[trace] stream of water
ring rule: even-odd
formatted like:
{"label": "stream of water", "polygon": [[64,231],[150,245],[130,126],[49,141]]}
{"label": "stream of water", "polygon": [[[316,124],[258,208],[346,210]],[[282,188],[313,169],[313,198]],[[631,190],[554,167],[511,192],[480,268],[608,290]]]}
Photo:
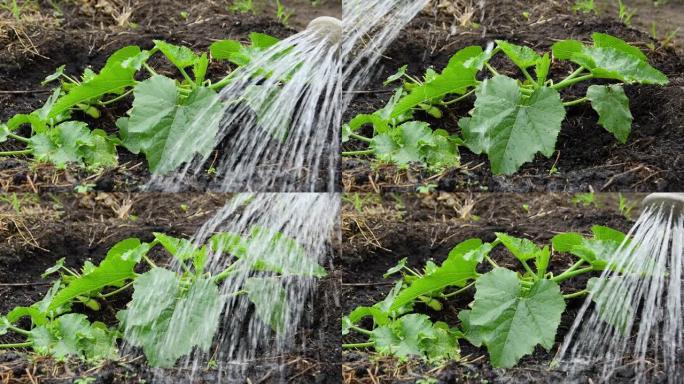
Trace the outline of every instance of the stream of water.
{"label": "stream of water", "polygon": [[603,283],[596,285],[592,295],[608,304],[602,306],[592,305],[592,297],[587,298],[557,355],[557,360],[568,373],[568,382],[587,382],[586,375],[598,375],[601,381],[607,383],[619,377],[625,377],[636,383],[658,382],[683,383],[684,379],[681,375],[684,357],[682,297],[682,277],[684,238],[684,215],[667,203],[660,203],[646,207],[630,232],[631,241],[623,243],[611,260],[613,267],[604,271],[601,276]]}

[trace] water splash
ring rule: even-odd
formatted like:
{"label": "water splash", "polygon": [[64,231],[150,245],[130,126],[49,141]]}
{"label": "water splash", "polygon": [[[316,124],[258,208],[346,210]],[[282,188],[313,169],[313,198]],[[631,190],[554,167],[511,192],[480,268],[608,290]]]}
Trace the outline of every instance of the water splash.
{"label": "water splash", "polygon": [[[258,55],[246,66],[236,69],[231,76],[231,81],[220,93],[220,101],[208,106],[189,125],[177,142],[178,147],[168,153],[188,153],[179,146],[191,144],[193,148],[205,148],[207,142],[214,142],[216,151],[197,156],[171,175],[153,177],[145,188],[153,190],[180,191],[203,179],[210,179],[209,189],[228,192],[270,191],[335,192],[337,184],[341,112],[339,106],[341,101],[339,39],[334,29],[327,28],[331,23],[314,23],[306,30],[281,41]],[[171,165],[180,162],[171,155],[167,160]],[[218,134],[215,139],[212,131],[218,124]]]}
{"label": "water splash", "polygon": [[[340,197],[335,194],[295,193],[276,194],[262,193],[256,195],[238,194],[195,234],[194,239],[198,244],[204,243],[213,233],[220,232],[249,233],[250,228],[261,227],[268,229],[257,241],[251,242],[247,253],[250,258],[260,258],[267,252],[283,265],[289,265],[300,262],[299,248],[287,247],[274,248],[270,245],[277,231],[296,241],[311,261],[315,261],[324,266],[329,266],[331,259],[331,244],[337,225]],[[315,278],[289,276],[282,279],[282,285],[289,303],[285,316],[282,331],[277,336],[268,324],[256,316],[249,301],[244,295],[230,296],[225,303],[219,332],[215,339],[216,348],[211,357],[218,365],[218,382],[244,382],[247,371],[257,362],[262,366],[269,366],[277,373],[283,366],[284,353],[292,346],[305,310],[305,304],[313,292],[317,282]],[[240,290],[248,278],[256,276],[253,271],[237,269],[221,286],[221,293],[226,294]],[[193,376],[198,374],[207,358],[204,354],[197,353],[185,360],[181,367],[191,370]],[[214,255],[210,258],[209,267],[211,271],[222,271],[232,260]],[[309,270],[307,275],[313,275],[314,270]]]}
{"label": "water splash", "polygon": [[612,257],[614,267],[602,273],[602,280],[593,290],[593,298],[605,303],[599,306],[592,304],[592,297],[587,298],[557,354],[557,360],[568,373],[568,382],[587,382],[581,378],[585,375],[598,375],[600,382],[607,382],[632,370],[635,384],[667,379],[669,383],[684,383],[683,349],[684,345],[682,299],[682,274],[684,246],[684,215],[680,206],[666,200],[651,200],[629,233],[632,239],[622,244]]}
{"label": "water splash", "polygon": [[430,0],[343,0],[343,17],[344,37],[341,49],[341,55],[346,61],[342,76],[344,84],[343,110],[346,110],[354,96],[354,91],[360,90],[374,74],[373,70],[387,48],[398,36],[403,28],[423,9],[427,6]]}

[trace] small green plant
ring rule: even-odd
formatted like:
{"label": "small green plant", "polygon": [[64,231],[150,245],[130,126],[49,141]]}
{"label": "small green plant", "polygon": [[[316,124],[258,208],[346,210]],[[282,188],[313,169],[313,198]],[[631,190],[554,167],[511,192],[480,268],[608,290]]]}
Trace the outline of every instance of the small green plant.
{"label": "small green plant", "polygon": [[418,192],[422,194],[429,194],[435,191],[438,186],[437,184],[429,183],[427,184],[418,186],[417,189]]}
{"label": "small green plant", "polygon": [[[593,33],[593,45],[588,45],[576,40],[564,40],[555,43],[549,52],[542,55],[530,48],[498,40],[495,47],[469,46],[456,52],[441,73],[429,68],[421,79],[408,74],[406,66],[401,67],[396,74],[388,78],[386,84],[402,81],[384,108],[370,114],[359,114],[343,125],[343,142],[353,141],[368,149],[341,152],[343,156],[374,156],[378,161],[406,167],[413,163],[422,165],[435,172],[460,165],[459,147],[464,146],[476,154],[488,155],[492,172],[497,175],[511,175],[540,153],[548,158],[555,153],[556,142],[568,108],[588,104],[598,113],[598,124],[609,132],[621,143],[626,143],[631,131],[633,118],[629,106],[629,100],[623,89],[624,84],[647,84],[664,85],[669,82],[667,77],[649,64],[646,56],[637,48],[616,37],[600,33]],[[433,129],[423,116],[439,119],[451,105],[469,100],[474,96],[475,101],[469,115],[459,119],[460,136],[441,129]],[[518,67],[522,75],[519,80],[500,73],[488,63],[497,53],[502,53]],[[596,79],[613,80],[615,84],[589,84],[585,97],[563,101],[560,91]],[[563,79],[555,80],[550,77],[552,57],[557,61],[567,61],[578,67]],[[485,69],[490,75],[478,76]]]}
{"label": "small green plant", "polygon": [[185,11],[181,11],[179,14],[180,16],[183,20],[187,20],[189,16],[189,12]]}
{"label": "small green plant", "polygon": [[289,24],[289,20],[293,14],[293,11],[291,11],[287,10],[280,0],[275,0],[277,8],[276,12],[276,16],[277,18],[283,25],[288,26]]}
{"label": "small green plant", "polygon": [[[251,301],[256,315],[278,333],[283,333],[290,306],[283,283],[285,276],[320,277],[327,275],[325,270],[307,255],[295,241],[278,232],[261,227],[253,227],[247,235],[225,232],[215,234],[201,245],[160,233],[153,234],[155,238],[150,244],[134,238],[123,240],[112,247],[99,265],[86,261],[80,270],[66,266],[65,259],[61,259],[42,276],[59,276],[42,300],[30,306],[17,307],[0,318],[0,335],[12,332],[25,338],[24,343],[0,344],[0,348],[31,348],[34,352],[61,360],[74,357],[92,361],[115,358],[118,353],[116,340],[123,339],[130,345],[141,347],[149,363],[156,367],[172,367],[179,358],[190,353],[195,349],[208,350],[219,326],[223,305],[228,298],[243,295]],[[117,313],[118,324],[110,327],[100,322],[91,322],[86,315],[77,312],[83,305],[93,311],[100,311],[105,302],[127,290],[132,290],[133,294],[126,307]],[[156,265],[147,255],[154,247],[161,247],[181,265],[180,272]],[[250,275],[241,286],[232,292],[221,292],[220,287],[231,275],[249,270]],[[210,255],[221,255],[231,262],[222,270],[213,272],[206,269]],[[167,340],[173,340],[174,348],[167,348]],[[27,328],[18,324],[30,324]]]}
{"label": "small green plant", "polygon": [[597,207],[598,205],[596,194],[592,191],[593,192],[581,193],[575,194],[572,198],[572,203],[579,206],[580,205],[586,208],[593,205]]}
{"label": "small green plant", "polygon": [[[0,143],[9,140],[25,145],[24,149],[0,152],[0,156],[32,156],[37,162],[50,163],[61,169],[74,164],[93,171],[116,166],[118,162],[116,147],[122,146],[135,154],[144,153],[151,171],[156,174],[169,173],[198,154],[206,154],[213,148],[224,106],[217,93],[231,82],[234,72],[215,82],[206,77],[210,60],[230,62],[238,67],[248,65],[254,56],[278,43],[278,39],[265,34],[251,33],[249,47],[234,40],[223,40],[212,43],[208,53],[197,54],[189,48],[155,40],[152,50],[143,50],[137,46],[127,46],[113,53],[98,74],[88,67],[79,78],[68,74],[62,65],[42,83],[59,83],[44,105],[32,113],[15,115],[5,123],[0,122]],[[77,120],[78,116],[86,115],[93,119],[100,119],[102,110],[129,97],[133,97],[132,107],[125,116],[117,119],[118,137],[110,135],[100,129],[91,129],[86,122]],[[176,67],[182,80],[177,80],[158,73],[147,64],[148,60],[158,53]],[[189,123],[201,116],[206,123],[197,134],[188,134]],[[23,125],[31,128],[29,138],[16,133]],[[249,101],[249,96],[244,96],[241,100]]]}
{"label": "small green plant", "polygon": [[239,13],[255,13],[255,6],[252,0],[234,0],[232,4],[228,8],[229,11]]}
{"label": "small green plant", "polygon": [[637,205],[637,202],[631,202],[621,193],[619,193],[618,198],[618,208],[620,213],[628,220],[632,220],[632,212]]}
{"label": "small green plant", "polygon": [[595,0],[576,0],[572,7],[574,13],[580,12],[584,14],[591,13],[598,14],[598,10],[595,3]]}
{"label": "small green plant", "polygon": [[0,10],[4,10],[10,13],[16,21],[20,21],[22,16],[24,5],[20,5],[17,0],[0,0]]}
{"label": "small green plant", "polygon": [[86,194],[92,192],[96,186],[96,184],[92,183],[85,183],[87,184],[81,184],[77,185],[74,189],[76,193],[82,194]]}
{"label": "small green plant", "polygon": [[[405,258],[386,272],[384,278],[400,275],[393,288],[383,300],[371,306],[359,306],[342,319],[342,335],[348,335],[352,332],[366,338],[365,342],[343,344],[343,348],[371,348],[381,355],[391,355],[401,359],[418,358],[433,362],[459,358],[461,341],[466,340],[475,346],[487,348],[492,366],[499,368],[514,367],[522,357],[531,353],[538,344],[548,350],[554,345],[558,328],[568,300],[584,297],[590,293],[600,313],[623,311],[627,317],[633,310],[626,301],[602,294],[603,288],[611,282],[597,278],[590,278],[585,288],[567,293],[561,290],[561,282],[614,267],[609,258],[627,239],[625,234],[607,227],[593,226],[591,238],[577,233],[562,233],[553,237],[550,244],[542,247],[527,239],[514,237],[504,233],[496,233],[496,240],[490,243],[477,239],[468,239],[455,246],[441,266],[429,260],[422,270],[410,267]],[[440,312],[445,304],[454,298],[473,294],[472,301],[458,313],[459,324],[448,324],[441,321],[433,322],[429,316],[419,312],[423,307]],[[496,247],[503,247],[520,266],[517,272],[499,265],[489,256]],[[553,256],[565,253],[575,258],[575,262],[560,273],[551,272],[549,266]],[[617,322],[613,326],[623,330],[624,324]],[[364,322],[371,325],[370,329],[360,326]],[[486,265],[488,272],[479,273]]]}
{"label": "small green plant", "polygon": [[624,4],[623,0],[618,0],[618,19],[627,26],[630,26],[632,22],[632,18],[636,15],[637,9],[632,9],[628,7]]}

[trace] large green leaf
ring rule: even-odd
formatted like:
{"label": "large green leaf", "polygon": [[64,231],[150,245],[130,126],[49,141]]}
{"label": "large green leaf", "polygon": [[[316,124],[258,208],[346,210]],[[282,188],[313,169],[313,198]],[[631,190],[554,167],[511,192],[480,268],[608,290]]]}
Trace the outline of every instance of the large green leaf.
{"label": "large green leaf", "polygon": [[195,64],[199,58],[192,50],[184,46],[178,46],[159,40],[154,40],[155,48],[159,49],[174,65],[180,69],[184,69]]}
{"label": "large green leaf", "polygon": [[57,360],[62,360],[68,357],[76,357],[91,360],[112,359],[117,357],[118,351],[115,343],[116,339],[116,333],[109,330],[104,324],[98,323],[91,324],[88,320],[86,315],[80,314],[66,314],[49,323],[37,327],[31,330],[28,339],[32,344],[33,350],[38,354],[54,356]]}
{"label": "large green leaf", "polygon": [[547,87],[538,88],[529,98],[524,98],[517,83],[513,78],[499,75],[484,81],[476,92],[477,98],[470,118],[464,118],[459,121],[465,139],[465,143],[475,154],[487,153],[490,161],[493,174],[513,174],[526,162],[533,160],[535,153],[540,152],[549,158],[552,154],[566,113],[557,90]]}
{"label": "large green leaf", "polygon": [[536,258],[538,253],[542,252],[542,249],[530,240],[522,238],[518,238],[502,233],[497,232],[496,235],[498,240],[520,261],[525,261]]}
{"label": "large green leaf", "polygon": [[434,293],[451,286],[462,287],[466,285],[468,281],[477,277],[476,267],[482,259],[481,252],[482,243],[477,241],[467,241],[454,248],[450,253],[447,259],[440,267],[430,274],[414,280],[411,285],[400,292],[391,305],[390,310],[396,310],[405,305],[408,304],[420,296]]}
{"label": "large green leaf", "polygon": [[502,268],[496,268],[478,279],[476,283],[476,294],[468,320],[471,327],[476,327],[483,343],[487,346],[493,366],[507,368],[514,366],[524,355],[532,353],[536,345],[540,344],[548,350],[553,346],[561,315],[566,306],[558,285],[550,280],[538,280],[528,292],[523,291],[517,275],[512,271]]}
{"label": "large green leaf", "polygon": [[[183,163],[190,160],[195,153],[207,155],[213,147],[218,130],[222,107],[215,92],[205,87],[200,87],[194,90],[187,99],[180,99],[176,87],[175,81],[166,77],[158,75],[146,80],[135,88],[133,107],[129,112],[130,118],[122,118],[117,121],[124,144],[132,153],[144,152],[151,170],[158,174],[164,174],[174,170]],[[204,124],[196,124],[200,120]]]}
{"label": "large green leaf", "polygon": [[410,90],[409,94],[397,102],[390,116],[396,118],[422,103],[428,103],[434,100],[442,98],[449,94],[464,94],[468,88],[477,84],[475,77],[479,69],[465,66],[460,62],[454,61],[440,74],[430,81],[423,84]]}
{"label": "large green leaf", "polygon": [[397,319],[388,324],[375,328],[372,332],[370,339],[375,344],[375,348],[379,353],[396,356],[401,358],[414,357],[426,358],[430,360],[455,359],[460,355],[456,335],[443,323],[433,324],[427,315],[421,314],[408,314]]}
{"label": "large green leaf", "polygon": [[94,269],[69,282],[69,284],[58,292],[56,294],[48,307],[48,311],[53,311],[70,302],[79,296],[86,296],[98,293],[104,288],[109,286],[116,287],[120,287],[127,280],[135,276],[134,268],[141,259],[144,254],[149,250],[149,245],[145,243],[141,244],[138,239],[128,239],[120,242],[110,249],[104,260]]}
{"label": "large green leaf", "polygon": [[210,53],[214,59],[223,60],[227,60],[239,66],[246,66],[260,53],[278,43],[278,39],[269,35],[258,33],[250,33],[251,46],[243,46],[240,42],[233,40],[222,40],[212,43],[210,47]]}
{"label": "large green leaf", "polygon": [[534,66],[543,58],[529,47],[516,45],[502,40],[496,40],[497,45],[519,68],[524,69]]}
{"label": "large green leaf", "polygon": [[461,163],[457,145],[447,132],[442,130],[433,131],[427,122],[410,121],[394,128],[390,128],[387,132],[376,135],[372,140],[371,147],[379,160],[394,163],[402,167],[406,167],[411,163],[417,163],[422,164],[432,169],[441,169],[452,166],[457,166]]}
{"label": "large green leaf", "polygon": [[631,131],[632,122],[633,118],[629,106],[629,100],[624,91],[622,85],[610,85],[606,86],[592,85],[587,89],[587,96],[591,103],[592,107],[599,115],[599,122],[604,128],[610,132],[622,143],[626,143],[628,137]]}
{"label": "large green leaf", "polygon": [[592,231],[594,235],[592,239],[584,238],[581,234],[575,233],[561,233],[553,237],[552,242],[554,249],[559,252],[566,252],[577,256],[590,264],[597,270],[601,270],[607,267],[611,258],[626,238],[625,234],[614,229],[602,226],[593,226]]}
{"label": "large green leaf", "polygon": [[293,239],[280,232],[259,226],[254,226],[251,230],[248,242],[246,255],[243,260],[248,261],[250,266],[253,270],[273,272],[285,275],[292,275],[318,277],[323,277],[327,274],[324,268],[314,259],[312,255],[307,254],[306,250]]}
{"label": "large green leaf", "polygon": [[55,118],[69,109],[78,104],[87,103],[92,100],[98,100],[103,96],[107,94],[121,94],[126,88],[135,84],[134,76],[137,71],[136,67],[132,65],[124,67],[122,62],[130,58],[135,57],[141,53],[140,48],[136,46],[129,46],[116,51],[108,60],[105,66],[98,74],[77,86],[70,88],[68,93],[58,99],[49,111],[48,118]]}
{"label": "large green leaf", "polygon": [[552,48],[554,55],[557,59],[570,60],[590,70],[594,77],[601,78],[614,79],[629,83],[634,82],[638,83],[663,85],[668,83],[668,79],[663,73],[649,65],[647,58],[639,49],[614,36],[598,33],[594,33],[592,37],[594,41],[594,46],[586,46],[575,40],[566,40],[555,43]]}

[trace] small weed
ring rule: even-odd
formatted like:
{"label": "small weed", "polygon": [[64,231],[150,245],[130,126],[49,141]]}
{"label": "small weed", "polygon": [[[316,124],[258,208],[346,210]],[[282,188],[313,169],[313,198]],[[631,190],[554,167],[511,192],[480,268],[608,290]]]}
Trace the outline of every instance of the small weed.
{"label": "small weed", "polygon": [[92,192],[96,186],[96,184],[90,183],[85,183],[87,184],[82,184],[75,186],[74,191],[80,194],[84,194]]}
{"label": "small weed", "polygon": [[627,26],[631,26],[632,19],[635,15],[638,9],[631,9],[624,4],[623,0],[618,0],[618,17],[621,22]]}
{"label": "small weed", "polygon": [[622,193],[619,193],[619,202],[618,200],[619,207],[618,207],[621,214],[628,220],[632,220],[632,213],[633,209],[637,206],[637,203],[631,202],[625,197],[624,197]]}
{"label": "small weed", "polygon": [[522,208],[528,215],[530,211],[530,207],[529,204],[524,204],[523,203]]}
{"label": "small weed", "polygon": [[571,7],[574,13],[580,12],[584,14],[593,13],[598,15],[598,11],[594,0],[576,0],[575,4]]}
{"label": "small weed", "polygon": [[255,8],[253,0],[234,0],[232,4],[228,8],[229,11],[243,14],[248,13],[255,13]]}
{"label": "small weed", "polygon": [[287,10],[280,0],[276,0],[277,9],[277,13],[276,14],[277,18],[283,25],[288,26],[290,17],[293,15],[293,11],[291,11]]}
{"label": "small weed", "polygon": [[417,189],[418,192],[422,194],[429,194],[435,191],[438,185],[436,184],[429,183],[427,184],[418,186]]}
{"label": "small weed", "polygon": [[598,208],[598,204],[596,196],[594,192],[589,192],[587,193],[581,193],[574,195],[572,199],[572,203],[576,205],[581,205],[586,208],[592,205]]}

